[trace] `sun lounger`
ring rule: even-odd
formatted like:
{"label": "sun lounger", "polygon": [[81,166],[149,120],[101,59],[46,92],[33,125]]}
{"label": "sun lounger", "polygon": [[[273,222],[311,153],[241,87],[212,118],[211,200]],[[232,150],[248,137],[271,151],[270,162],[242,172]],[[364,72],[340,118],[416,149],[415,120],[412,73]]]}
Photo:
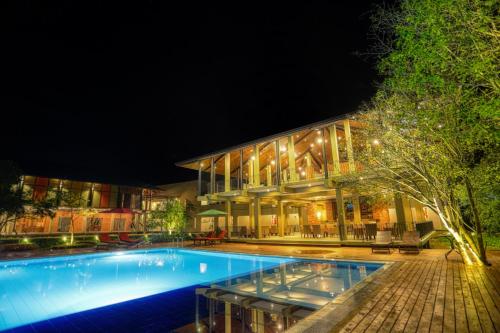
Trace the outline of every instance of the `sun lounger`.
{"label": "sun lounger", "polygon": [[401,251],[408,253],[417,253],[417,255],[420,251],[420,235],[418,231],[405,231],[403,234],[402,242],[399,246],[399,251],[401,254]]}
{"label": "sun lounger", "polygon": [[222,242],[225,238],[226,231],[224,230],[222,230],[218,235],[213,237],[209,237],[207,238],[207,242],[210,244],[214,244],[218,241],[219,243],[223,243]]}
{"label": "sun lounger", "polygon": [[119,233],[119,240],[122,242],[131,246],[135,246],[137,247],[140,245],[145,243],[145,241],[140,239],[132,239],[130,238],[128,233],[126,232],[121,232],[123,233]]}
{"label": "sun lounger", "polygon": [[391,248],[393,243],[392,241],[391,232],[389,231],[377,231],[376,237],[376,241],[375,242],[371,244],[372,253],[376,252],[377,251],[382,251],[386,252],[391,253]]}
{"label": "sun lounger", "polygon": [[212,231],[205,236],[198,236],[194,238],[193,239],[193,245],[196,245],[198,243],[200,246],[203,241],[206,245],[208,240],[208,239],[214,237],[215,235],[216,234]]}
{"label": "sun lounger", "polygon": [[108,233],[102,233],[98,235],[99,241],[100,242],[96,246],[97,249],[108,249],[114,247],[127,247],[129,246],[125,243],[118,240],[113,240]]}

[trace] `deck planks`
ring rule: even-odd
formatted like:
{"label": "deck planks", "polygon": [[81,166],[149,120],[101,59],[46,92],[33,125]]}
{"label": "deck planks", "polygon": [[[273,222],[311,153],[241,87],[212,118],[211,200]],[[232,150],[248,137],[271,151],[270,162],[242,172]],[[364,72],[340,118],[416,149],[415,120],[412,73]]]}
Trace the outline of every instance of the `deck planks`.
{"label": "deck planks", "polygon": [[385,279],[385,285],[368,298],[348,322],[344,323],[334,331],[346,332],[457,332],[500,332],[500,291],[499,278],[496,274],[497,270],[490,267],[468,266],[459,261],[447,261],[442,259],[405,262],[399,270],[390,272],[390,276],[380,277]]}

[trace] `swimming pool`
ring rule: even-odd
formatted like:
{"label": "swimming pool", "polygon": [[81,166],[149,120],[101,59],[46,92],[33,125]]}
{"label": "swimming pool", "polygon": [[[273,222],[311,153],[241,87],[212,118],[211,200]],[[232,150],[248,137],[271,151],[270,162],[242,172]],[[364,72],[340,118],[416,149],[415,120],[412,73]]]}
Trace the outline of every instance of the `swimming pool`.
{"label": "swimming pool", "polygon": [[[308,288],[318,290],[323,289],[318,306],[333,298],[379,268],[383,264],[313,261],[291,258],[164,248],[165,249],[142,250],[9,261],[0,261],[0,330],[4,330],[119,303],[194,286],[219,286],[242,294],[285,301],[289,298],[293,301],[294,293],[307,293]],[[334,271],[328,274],[317,275],[317,271],[326,272],[326,265]],[[309,281],[312,273],[315,278]]]}

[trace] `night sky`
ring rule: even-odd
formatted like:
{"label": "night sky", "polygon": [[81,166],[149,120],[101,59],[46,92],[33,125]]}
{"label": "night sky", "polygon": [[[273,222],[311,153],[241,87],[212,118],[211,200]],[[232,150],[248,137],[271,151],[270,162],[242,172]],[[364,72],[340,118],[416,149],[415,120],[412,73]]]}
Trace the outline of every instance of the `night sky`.
{"label": "night sky", "polygon": [[157,184],[194,179],[197,173],[175,167],[175,162],[344,113],[352,112],[373,95],[376,78],[374,63],[354,54],[368,48],[369,11],[374,7],[369,1],[323,1],[297,6],[287,3],[255,7],[238,2],[241,7],[219,6],[215,2],[141,1],[129,6],[120,2],[54,1],[41,3],[21,0],[0,3],[0,34],[2,57],[0,76],[1,143],[2,159],[13,159],[28,173],[33,174],[130,184],[142,183]]}

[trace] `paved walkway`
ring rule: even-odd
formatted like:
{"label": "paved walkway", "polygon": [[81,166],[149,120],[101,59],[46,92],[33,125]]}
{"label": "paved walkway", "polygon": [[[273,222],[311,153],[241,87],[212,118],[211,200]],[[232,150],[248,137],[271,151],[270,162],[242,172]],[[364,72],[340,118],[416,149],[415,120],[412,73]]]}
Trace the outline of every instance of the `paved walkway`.
{"label": "paved walkway", "polygon": [[296,247],[232,244],[224,244],[210,247],[215,250],[282,255],[291,255],[312,257],[396,261],[393,266],[380,274],[357,292],[347,297],[337,299],[331,304],[302,321],[289,331],[294,332],[500,332],[500,252],[489,252],[491,267],[465,266],[458,255],[451,254],[448,261],[444,259],[445,250],[425,250],[418,255],[390,254],[371,254],[370,249],[360,248],[349,248],[327,249],[319,247]]}

